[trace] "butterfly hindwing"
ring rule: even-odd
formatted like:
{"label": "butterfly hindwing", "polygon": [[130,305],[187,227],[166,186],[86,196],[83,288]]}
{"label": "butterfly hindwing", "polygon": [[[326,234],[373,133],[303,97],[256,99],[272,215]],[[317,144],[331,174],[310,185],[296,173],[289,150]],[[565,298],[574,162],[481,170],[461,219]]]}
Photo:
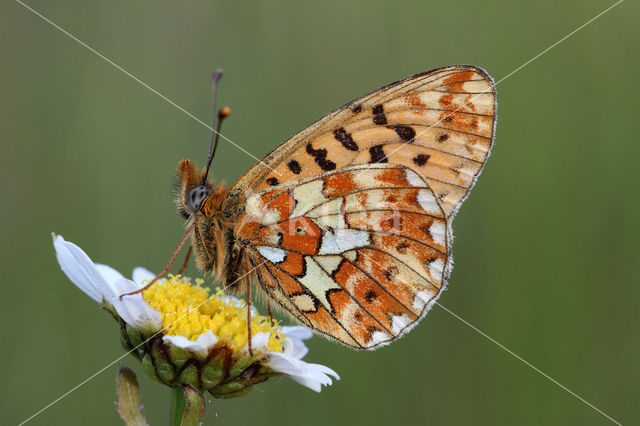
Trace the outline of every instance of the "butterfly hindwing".
{"label": "butterfly hindwing", "polygon": [[239,229],[238,236],[248,241],[260,267],[260,279],[266,292],[305,324],[350,346],[369,349],[389,342],[408,330],[426,311],[442,287],[447,261],[448,231],[444,214],[428,184],[413,171],[403,166],[377,164],[362,166],[353,166],[326,173],[319,177],[291,182],[253,195],[248,202],[247,225]]}

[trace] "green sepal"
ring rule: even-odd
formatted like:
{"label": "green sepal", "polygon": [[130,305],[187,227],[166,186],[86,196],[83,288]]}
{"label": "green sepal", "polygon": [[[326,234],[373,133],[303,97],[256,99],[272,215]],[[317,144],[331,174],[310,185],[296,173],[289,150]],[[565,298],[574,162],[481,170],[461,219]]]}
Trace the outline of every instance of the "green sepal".
{"label": "green sepal", "polygon": [[211,390],[210,393],[213,397],[220,399],[228,399],[243,396],[247,394],[252,390],[253,386],[252,384],[243,384],[235,382],[225,385],[219,386]]}
{"label": "green sepal", "polygon": [[230,368],[228,377],[231,379],[235,378],[241,375],[257,358],[253,357],[251,358],[246,358],[241,360],[237,362]]}
{"label": "green sepal", "polygon": [[182,368],[189,359],[193,358],[193,354],[186,350],[175,346],[170,344],[165,345],[170,359],[174,366],[178,369]]}
{"label": "green sepal", "polygon": [[198,367],[193,363],[191,363],[182,369],[178,378],[178,382],[184,385],[188,385],[199,390],[200,386],[200,381]]}
{"label": "green sepal", "polygon": [[113,316],[116,321],[120,322],[121,320],[114,307],[109,303],[104,300],[101,304],[101,308],[105,310]]}
{"label": "green sepal", "polygon": [[146,354],[142,357],[141,364],[145,372],[153,379],[161,383],[165,383],[158,377],[151,355],[150,354]]}
{"label": "green sepal", "polygon": [[224,379],[227,374],[227,366],[231,359],[232,355],[231,351],[227,346],[218,344],[210,350],[210,357],[201,369],[201,379],[204,389],[210,389],[220,383]]}
{"label": "green sepal", "polygon": [[224,369],[221,366],[214,364],[213,365],[208,363],[202,369],[201,374],[201,378],[203,389],[207,390],[219,384],[223,380],[225,373]]}
{"label": "green sepal", "polygon": [[151,354],[155,363],[155,369],[158,376],[162,381],[168,384],[172,383],[176,375],[175,369],[170,360],[166,354],[164,350],[162,339],[155,339],[152,344]]}
{"label": "green sepal", "polygon": [[264,381],[276,374],[265,368],[260,366],[259,361],[249,366],[236,377],[228,379],[225,384],[217,386],[209,391],[215,398],[231,398],[245,395],[252,389],[253,385]]}
{"label": "green sepal", "polygon": [[145,354],[145,349],[142,344],[143,342],[143,338],[137,330],[131,326],[125,323],[124,327],[124,331],[128,340],[131,345],[130,349],[134,349],[140,358]]}

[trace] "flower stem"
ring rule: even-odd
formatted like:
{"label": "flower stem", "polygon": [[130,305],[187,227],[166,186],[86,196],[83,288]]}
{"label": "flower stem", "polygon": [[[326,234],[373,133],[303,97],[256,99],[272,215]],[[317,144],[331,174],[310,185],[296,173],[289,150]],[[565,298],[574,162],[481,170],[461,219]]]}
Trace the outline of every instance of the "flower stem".
{"label": "flower stem", "polygon": [[171,417],[170,426],[181,426],[183,416],[186,406],[185,392],[181,386],[177,386],[172,389]]}

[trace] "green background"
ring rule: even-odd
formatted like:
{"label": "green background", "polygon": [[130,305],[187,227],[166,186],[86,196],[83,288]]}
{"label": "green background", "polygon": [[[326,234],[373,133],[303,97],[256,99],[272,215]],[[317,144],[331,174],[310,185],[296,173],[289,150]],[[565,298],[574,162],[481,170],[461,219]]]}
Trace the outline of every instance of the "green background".
{"label": "green background", "polygon": [[[29,0],[29,5],[206,123],[210,114],[209,72],[221,66],[225,71],[218,101],[234,109],[222,133],[258,157],[330,110],[372,89],[411,74],[449,64],[466,63],[482,66],[496,79],[499,104],[497,136],[486,170],[454,223],[456,267],[440,303],[622,423],[638,423],[639,368],[638,301],[640,297],[638,191],[640,147],[637,128],[639,106],[637,4],[626,1],[507,79],[501,79],[610,5],[610,1],[526,2],[494,1],[290,2],[60,1]],[[80,245],[94,259],[128,273],[137,264],[159,271],[181,236],[183,222],[172,203],[173,169],[183,156],[204,163],[210,131],[13,0],[0,5],[2,66],[0,70],[2,145],[0,162],[2,238],[0,413],[6,425],[19,423],[123,354],[114,320],[66,280],[56,263],[49,233],[53,231]],[[269,380],[241,399],[210,401],[204,424],[228,425],[583,424],[609,424],[607,419],[436,305],[419,327],[398,342],[372,353],[357,352],[316,337],[306,360],[326,364],[340,373],[343,379],[317,394],[285,378]],[[29,424],[119,424],[114,401],[116,363],[33,419]],[[132,356],[122,361],[138,371],[150,424],[167,424],[170,390],[145,377]],[[231,183],[256,161],[223,141],[212,170],[216,177]]]}

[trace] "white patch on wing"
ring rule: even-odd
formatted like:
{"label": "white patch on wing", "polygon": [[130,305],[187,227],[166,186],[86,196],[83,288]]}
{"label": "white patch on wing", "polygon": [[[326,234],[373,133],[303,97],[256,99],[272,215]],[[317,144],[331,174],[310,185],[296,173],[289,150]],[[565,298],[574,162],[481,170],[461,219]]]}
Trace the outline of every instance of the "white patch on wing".
{"label": "white patch on wing", "polygon": [[277,230],[271,228],[270,230],[269,228],[267,233],[263,234],[262,242],[275,246],[279,245],[281,241],[281,237],[277,232]]}
{"label": "white patch on wing", "polygon": [[393,333],[397,334],[401,332],[405,327],[411,323],[411,320],[408,315],[404,314],[400,314],[402,315],[396,315],[392,317],[391,324],[391,328]]}
{"label": "white patch on wing", "polygon": [[420,206],[427,212],[436,215],[440,215],[440,207],[437,202],[431,190],[423,189],[418,192],[417,200]]}
{"label": "white patch on wing", "polygon": [[268,209],[264,214],[260,222],[263,224],[272,224],[280,221],[281,220],[280,213],[278,210],[274,209]]}
{"label": "white patch on wing", "polygon": [[261,255],[271,262],[276,264],[282,262],[286,257],[287,251],[279,248],[267,246],[258,246],[257,249]]}
{"label": "white patch on wing", "polygon": [[263,215],[264,204],[261,199],[262,194],[255,194],[247,200],[245,210],[248,215],[252,216],[257,218]]}
{"label": "white patch on wing", "polygon": [[347,227],[343,214],[331,214],[333,215],[321,216],[312,220],[320,227],[324,229],[331,228],[347,228]]}
{"label": "white patch on wing", "polygon": [[368,232],[360,230],[350,229],[336,229],[332,231],[326,231],[322,237],[322,244],[319,251],[319,254],[339,254],[352,249],[370,245],[370,237]]}
{"label": "white patch on wing", "polygon": [[408,169],[405,171],[406,175],[406,179],[409,184],[416,187],[428,187],[427,183],[416,173],[413,171]]}
{"label": "white patch on wing", "polygon": [[304,215],[308,217],[313,218],[324,215],[340,214],[343,200],[343,197],[339,197],[316,207],[311,210]]}
{"label": "white patch on wing", "polygon": [[390,335],[384,332],[378,330],[373,332],[371,336],[371,340],[368,342],[367,346],[373,346],[391,339]]}
{"label": "white patch on wing", "polygon": [[327,298],[327,291],[333,289],[342,289],[342,287],[338,284],[309,256],[305,256],[304,260],[306,265],[306,272],[305,276],[298,279],[300,283],[308,289],[324,306],[330,313],[332,310],[331,304]]}
{"label": "white patch on wing", "polygon": [[439,282],[441,282],[443,269],[444,267],[444,262],[442,258],[437,258],[437,259],[429,264],[429,272],[432,278],[438,281]]}
{"label": "white patch on wing", "polygon": [[[377,177],[386,171],[386,169],[381,169],[370,164],[371,168],[363,169],[353,174],[352,178],[357,188],[370,188],[378,186]],[[368,152],[360,154],[365,155],[369,158],[370,154]]]}
{"label": "white patch on wing", "polygon": [[328,200],[322,193],[323,184],[324,184],[322,180],[315,180],[295,187],[293,191],[293,196],[297,203],[295,208],[291,215],[293,217],[301,216],[309,210],[318,205]]}
{"label": "white patch on wing", "polygon": [[445,241],[445,226],[443,222],[435,222],[430,226],[429,231],[434,241],[435,242],[440,245],[444,245]]}
{"label": "white patch on wing", "polygon": [[342,260],[343,260],[341,256],[314,256],[314,260],[326,271],[331,274],[337,269]]}
{"label": "white patch on wing", "polygon": [[298,308],[303,311],[315,311],[315,304],[313,298],[307,294],[301,294],[294,296],[293,301]]}
{"label": "white patch on wing", "polygon": [[425,290],[417,292],[414,296],[413,301],[413,308],[421,311],[426,305],[436,294],[429,289],[425,289]]}
{"label": "white patch on wing", "polygon": [[281,220],[279,211],[272,209],[265,209],[265,204],[262,200],[263,193],[257,193],[247,199],[245,210],[247,215],[250,219],[246,220],[249,222],[255,221],[262,224],[272,224]]}
{"label": "white patch on wing", "polygon": [[388,203],[385,200],[386,191],[382,189],[371,189],[369,190],[363,191],[351,194],[345,197],[345,204],[344,208],[345,212],[354,212],[368,210],[374,210],[383,207]]}
{"label": "white patch on wing", "polygon": [[344,253],[343,254],[345,258],[352,262],[355,262],[357,259],[357,252],[356,250],[352,250]]}

